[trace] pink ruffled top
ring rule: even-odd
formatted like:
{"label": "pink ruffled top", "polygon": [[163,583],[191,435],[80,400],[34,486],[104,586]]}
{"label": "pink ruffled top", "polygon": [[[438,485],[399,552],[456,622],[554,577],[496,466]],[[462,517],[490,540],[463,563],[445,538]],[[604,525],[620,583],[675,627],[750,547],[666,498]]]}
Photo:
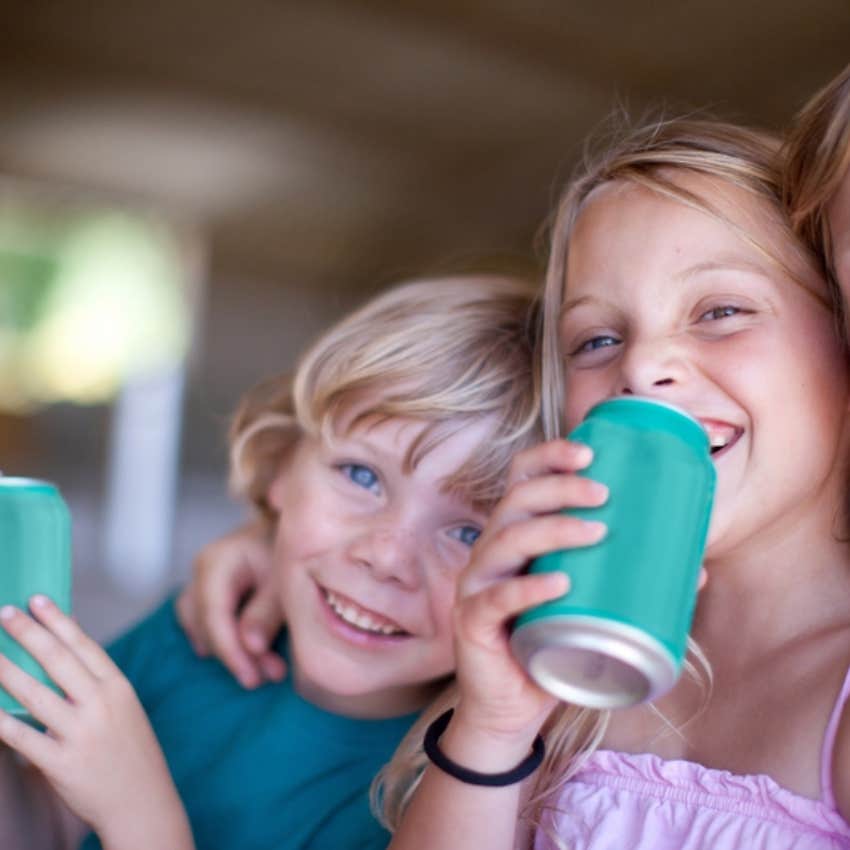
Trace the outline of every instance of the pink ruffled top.
{"label": "pink ruffled top", "polygon": [[554,833],[569,850],[837,850],[850,848],[850,826],[839,813],[832,785],[832,754],[841,713],[850,692],[849,670],[825,734],[821,760],[822,800],[809,799],[785,789],[766,775],[739,776],[686,761],[666,761],[652,754],[633,755],[602,750],[593,753],[574,777],[564,786],[537,833],[534,850],[552,850],[558,846],[549,833]]}

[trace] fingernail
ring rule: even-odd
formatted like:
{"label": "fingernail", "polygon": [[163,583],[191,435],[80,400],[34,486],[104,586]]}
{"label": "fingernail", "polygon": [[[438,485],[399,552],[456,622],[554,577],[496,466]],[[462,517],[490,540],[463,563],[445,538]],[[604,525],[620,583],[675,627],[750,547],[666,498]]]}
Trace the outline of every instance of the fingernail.
{"label": "fingernail", "polygon": [[588,520],[584,520],[583,523],[588,539],[595,542],[601,540],[607,533],[607,525],[602,522]]}
{"label": "fingernail", "polygon": [[16,610],[14,606],[10,605],[4,605],[0,610],[0,620],[9,620],[15,616]]}
{"label": "fingernail", "polygon": [[607,500],[609,493],[609,488],[604,484],[597,481],[589,480],[588,484],[589,494],[593,499],[603,502]]}
{"label": "fingernail", "polygon": [[31,597],[30,603],[33,607],[37,607],[41,608],[46,607],[49,603],[49,599],[45,595],[41,594],[36,594]]}
{"label": "fingernail", "polygon": [[554,571],[548,574],[547,582],[551,587],[553,593],[557,592],[561,594],[566,593],[570,586],[570,579],[567,574],[559,571]]}
{"label": "fingernail", "polygon": [[588,445],[579,444],[576,446],[574,458],[576,463],[585,466],[589,465],[593,458],[593,451]]}
{"label": "fingernail", "polygon": [[265,647],[265,642],[264,637],[261,632],[255,629],[251,629],[246,632],[245,639],[248,648],[256,652],[262,651]]}

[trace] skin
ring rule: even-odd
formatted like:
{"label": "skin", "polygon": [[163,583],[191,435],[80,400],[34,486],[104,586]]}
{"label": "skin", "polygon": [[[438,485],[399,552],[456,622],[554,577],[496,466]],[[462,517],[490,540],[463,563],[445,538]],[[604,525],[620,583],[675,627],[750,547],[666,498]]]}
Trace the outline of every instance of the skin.
{"label": "skin", "polygon": [[[674,727],[691,720],[681,735],[674,734],[648,705],[615,712],[601,747],[690,761],[739,774],[766,774],[801,796],[820,799],[820,749],[828,718],[850,660],[850,557],[840,511],[846,494],[848,379],[846,359],[826,303],[826,285],[790,251],[769,212],[744,191],[696,177],[679,177],[685,188],[700,195],[745,232],[755,232],[793,272],[793,278],[722,221],[641,188],[614,184],[601,188],[586,202],[573,233],[559,331],[565,371],[568,424],[575,425],[594,402],[621,393],[641,394],[676,403],[703,420],[717,446],[718,493],[705,562],[709,579],[700,597],[692,633],[712,663],[715,687],[705,711],[695,718],[703,696],[687,677],[656,705]],[[537,446],[516,458],[512,481],[461,580],[455,616],[460,704],[440,743],[446,756],[473,769],[489,772],[510,768],[524,757],[554,702],[527,679],[508,651],[506,621],[527,607],[564,591],[555,578],[517,575],[526,558],[549,549],[575,547],[578,530],[550,513],[581,498],[568,443]],[[465,785],[429,766],[393,842],[392,849],[525,846],[529,837],[516,827],[526,788],[489,789]],[[848,718],[844,717],[834,760],[839,809],[848,817]]]}
{"label": "skin", "polygon": [[450,615],[457,580],[487,517],[463,498],[445,491],[444,483],[489,432],[489,421],[469,425],[431,449],[412,470],[403,463],[409,448],[425,428],[426,422],[396,418],[346,429],[331,441],[307,436],[301,437],[270,489],[270,502],[281,515],[272,544],[273,574],[270,579],[289,627],[296,687],[307,699],[328,709],[362,717],[387,716],[415,711],[428,701],[438,683],[455,669]]}

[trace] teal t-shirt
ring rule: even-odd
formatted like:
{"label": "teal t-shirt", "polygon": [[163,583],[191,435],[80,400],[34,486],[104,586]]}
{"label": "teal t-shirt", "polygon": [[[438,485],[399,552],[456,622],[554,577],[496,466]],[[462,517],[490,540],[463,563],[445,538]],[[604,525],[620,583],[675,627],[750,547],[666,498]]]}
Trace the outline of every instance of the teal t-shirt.
{"label": "teal t-shirt", "polygon": [[[247,692],[217,660],[197,658],[177,621],[171,598],[138,625],[114,642],[109,651],[135,688],[155,730],[190,818],[197,850],[384,850],[390,836],[371,816],[367,789],[416,717],[412,715],[382,720],[362,720],[331,714],[300,698],[288,680]],[[88,835],[80,850],[94,850],[101,846],[95,835]]]}

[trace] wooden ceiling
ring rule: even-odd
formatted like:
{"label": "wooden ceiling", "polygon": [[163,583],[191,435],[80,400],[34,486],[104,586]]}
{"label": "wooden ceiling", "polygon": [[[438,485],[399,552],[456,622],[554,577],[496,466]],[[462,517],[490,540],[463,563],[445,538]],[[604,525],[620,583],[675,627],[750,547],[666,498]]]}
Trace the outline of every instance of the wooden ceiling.
{"label": "wooden ceiling", "polygon": [[728,117],[773,127],[781,127],[807,96],[850,61],[850,4],[845,0],[654,0],[405,0],[364,2],[319,0],[173,0],[168,4],[122,0],[4,3],[4,34],[0,60],[0,172],[136,198],[196,221],[209,238],[212,281],[249,277],[352,292],[405,274],[464,265],[531,266],[534,236],[587,134],[619,101],[635,111],[660,100],[675,108],[708,106]]}

